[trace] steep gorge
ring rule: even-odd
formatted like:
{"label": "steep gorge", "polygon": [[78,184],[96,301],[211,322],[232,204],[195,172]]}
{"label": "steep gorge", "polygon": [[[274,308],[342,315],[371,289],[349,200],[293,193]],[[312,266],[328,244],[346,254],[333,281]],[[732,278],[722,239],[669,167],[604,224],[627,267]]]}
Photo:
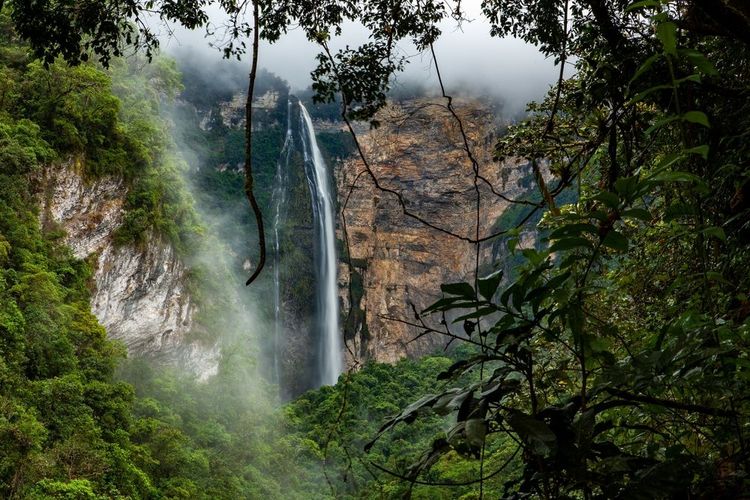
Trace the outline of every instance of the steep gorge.
{"label": "steep gorge", "polygon": [[[332,156],[331,138],[341,134],[340,124],[316,120],[315,126],[324,132],[321,144],[335,177],[338,199],[337,238],[339,242],[338,292],[346,367],[353,368],[369,360],[393,363],[404,357],[416,358],[443,348],[448,340],[435,334],[417,338],[421,330],[414,326],[414,311],[421,311],[440,297],[440,283],[472,281],[476,262],[475,245],[445,233],[473,239],[476,232],[476,191],[472,165],[465,152],[458,122],[442,104],[426,100],[390,104],[378,117],[382,127],[360,131],[359,142],[381,187],[401,193],[409,211],[446,232],[442,232],[404,214],[395,195],[376,188],[358,156],[351,154],[343,159]],[[200,335],[199,306],[189,288],[191,270],[168,240],[152,232],[142,243],[117,244],[115,235],[125,212],[126,182],[113,175],[87,180],[78,161],[70,160],[63,165],[45,169],[40,179],[41,220],[47,229],[61,229],[75,256],[93,264],[91,309],[113,339],[121,340],[131,353],[183,367],[204,380],[217,372],[221,352],[217,342]],[[307,267],[308,276],[299,273],[313,262],[310,196],[304,173],[301,142],[284,164],[291,175],[281,231],[280,270],[279,304],[282,329],[270,347],[259,346],[260,352],[269,352],[269,379],[278,380],[286,397],[310,389],[319,360],[313,354],[320,341],[314,334],[312,269]],[[520,196],[524,191],[522,181],[528,177],[526,164],[510,160],[500,164],[493,162],[491,148],[498,126],[486,101],[462,100],[456,105],[482,176],[500,191]],[[482,180],[478,184],[481,206],[480,235],[489,234],[509,204],[493,194]],[[499,242],[491,239],[480,247],[479,262],[481,273],[490,273],[489,262],[498,262]],[[238,115],[231,103],[220,103],[222,119],[230,132],[239,127],[226,117]],[[247,239],[231,246],[240,262],[247,261]],[[240,179],[239,174],[218,164],[214,175]],[[287,106],[278,100],[258,108],[262,113]],[[259,167],[267,191],[276,175],[265,180],[263,172],[270,169],[264,164]],[[281,124],[261,118],[261,132]],[[463,326],[448,324],[453,333],[463,335]],[[295,112],[292,121],[297,136],[299,132]]]}

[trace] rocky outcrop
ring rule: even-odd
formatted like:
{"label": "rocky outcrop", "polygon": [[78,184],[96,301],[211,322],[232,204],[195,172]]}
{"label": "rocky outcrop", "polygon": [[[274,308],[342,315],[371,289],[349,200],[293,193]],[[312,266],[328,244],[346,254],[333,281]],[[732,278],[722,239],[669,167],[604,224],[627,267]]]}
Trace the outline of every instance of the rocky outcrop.
{"label": "rocky outcrop", "polygon": [[[468,240],[477,239],[477,225],[480,238],[489,235],[509,203],[496,193],[513,194],[520,178],[525,175],[523,163],[511,160],[501,164],[493,162],[491,153],[496,129],[492,116],[481,103],[470,101],[458,102],[457,107],[477,169],[467,155],[459,124],[442,103],[419,101],[400,106],[391,105],[377,116],[382,126],[359,137],[371,168],[372,176],[358,157],[344,162],[337,171],[338,196],[343,216],[339,222],[339,237],[350,249],[352,268],[342,263],[340,270],[340,296],[346,317],[346,353],[349,367],[368,359],[392,363],[406,356],[417,357],[444,347],[449,339],[436,333],[419,337],[422,330],[411,325],[418,322],[414,315],[440,298],[440,284],[461,281],[473,282],[478,254],[482,273],[491,268],[494,253],[492,240],[478,246]],[[463,336],[463,325],[448,322],[452,332]],[[435,327],[441,318],[428,318],[424,320]],[[477,222],[477,195],[480,217]],[[403,198],[402,206],[395,192]]]}
{"label": "rocky outcrop", "polygon": [[195,326],[195,314],[197,309],[187,290],[188,270],[176,254],[173,247],[156,235],[146,238],[146,244],[115,245],[114,234],[123,219],[126,189],[121,178],[105,177],[89,182],[78,172],[81,166],[72,161],[66,165],[51,167],[45,170],[41,181],[42,221],[45,227],[62,229],[65,233],[65,241],[78,259],[90,259],[94,269],[91,309],[112,338],[122,341],[131,355],[157,358],[187,368],[203,379],[215,374],[218,366],[218,348],[189,338]]}
{"label": "rocky outcrop", "polygon": [[81,165],[72,160],[65,165],[49,167],[44,171],[41,184],[42,200],[42,223],[47,228],[56,225],[65,231],[65,241],[77,258],[84,259],[110,244],[114,231],[122,224],[126,191],[122,178],[104,177],[94,182],[86,183],[79,172]]}
{"label": "rocky outcrop", "polygon": [[[223,125],[228,128],[237,129],[241,129],[245,127],[246,119],[246,106],[247,94],[244,92],[237,92],[230,101],[219,103],[219,112]],[[269,90],[263,94],[254,98],[252,107],[255,112],[264,112],[268,113],[276,108],[281,94],[276,90]],[[264,127],[262,119],[253,121],[253,130],[259,129]]]}

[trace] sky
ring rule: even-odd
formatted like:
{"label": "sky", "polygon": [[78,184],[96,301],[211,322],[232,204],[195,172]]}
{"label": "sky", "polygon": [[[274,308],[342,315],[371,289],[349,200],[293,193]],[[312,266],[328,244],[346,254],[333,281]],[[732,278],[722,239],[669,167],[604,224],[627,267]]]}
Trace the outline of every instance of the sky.
{"label": "sky", "polygon": [[[499,39],[490,37],[490,25],[481,15],[480,0],[464,0],[461,7],[471,21],[462,23],[459,28],[454,20],[447,20],[440,26],[444,34],[434,46],[444,82],[451,92],[488,95],[503,102],[507,111],[513,113],[523,111],[528,100],[540,99],[556,80],[558,73],[551,58],[546,58],[533,46],[512,38]],[[310,73],[316,65],[315,57],[319,52],[318,46],[307,41],[301,29],[294,29],[274,44],[263,43],[259,52],[259,65],[288,81],[293,89],[303,89],[311,85]],[[221,58],[219,51],[210,47],[203,31],[195,32],[176,30],[173,37],[162,39],[162,47],[168,53],[190,53],[192,57]],[[410,60],[404,73],[397,80],[404,82],[415,80],[423,83],[437,92],[438,88],[431,56],[420,54],[409,44],[401,44],[398,49]],[[367,41],[367,32],[362,26],[351,23],[344,25],[342,37],[333,41],[332,46],[342,48],[346,45],[354,46]],[[222,19],[217,11],[211,14],[212,22],[219,23]]]}

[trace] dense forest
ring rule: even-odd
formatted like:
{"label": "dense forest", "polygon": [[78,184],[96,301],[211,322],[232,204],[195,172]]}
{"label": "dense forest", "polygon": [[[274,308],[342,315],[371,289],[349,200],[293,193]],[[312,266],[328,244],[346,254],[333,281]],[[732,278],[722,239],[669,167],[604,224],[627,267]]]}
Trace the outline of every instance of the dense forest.
{"label": "dense forest", "polygon": [[[443,298],[407,320],[424,335],[442,336],[451,347],[432,356],[389,364],[369,362],[341,376],[338,383],[281,402],[273,384],[256,378],[260,349],[238,333],[224,346],[216,375],[204,381],[146,359],[126,359],[124,346],[109,338],[90,308],[93,259],[78,260],[64,243],[64,232],[40,214],[41,179],[53,169],[74,169],[90,182],[114,174],[127,185],[124,222],[115,235],[117,245],[142,245],[159,234],[186,257],[235,230],[211,227],[197,210],[234,211],[241,195],[268,211],[274,169],[283,144],[284,105],[272,110],[259,131],[196,127],[198,107],[221,99],[201,92],[195,72],[158,53],[158,40],[145,20],[148,14],[195,29],[208,24],[207,3],[223,9],[230,21],[224,54],[256,65],[260,37],[273,43],[295,24],[321,49],[311,88],[320,118],[338,121],[355,136],[345,140],[337,132],[324,141],[329,158],[360,154],[365,176],[378,183],[355,133],[364,121],[378,128],[379,111],[388,101],[392,79],[405,63],[396,43],[409,41],[439,64],[434,46],[440,21],[465,22],[461,2],[409,1],[308,2],[42,1],[0,0],[0,496],[10,498],[674,498],[747,498],[750,430],[750,164],[750,9],[741,1],[486,0],[481,7],[496,37],[519,37],[558,62],[560,75],[545,98],[530,104],[526,116],[502,130],[493,146],[498,169],[508,157],[529,161],[522,198],[512,198],[488,235],[479,232],[484,215],[480,201],[466,223],[477,227],[473,237],[453,236],[476,247],[476,268],[462,283],[433,283]],[[225,291],[234,278],[227,262],[194,263],[191,285],[205,302],[202,333],[236,329],[226,311],[240,306]],[[452,98],[443,89],[439,104],[450,112],[477,190],[487,184]],[[367,44],[335,51],[330,40],[348,20],[360,22],[372,34]],[[264,244],[248,208],[229,247]],[[414,221],[445,233],[440,220],[423,220],[400,192],[384,189]],[[288,89],[282,80],[252,69],[250,87]],[[482,243],[502,244],[504,261],[479,265]],[[203,195],[194,197],[186,180],[189,160],[202,167],[190,178]],[[299,260],[300,288],[310,278]],[[180,147],[186,142],[194,146],[188,159]]]}

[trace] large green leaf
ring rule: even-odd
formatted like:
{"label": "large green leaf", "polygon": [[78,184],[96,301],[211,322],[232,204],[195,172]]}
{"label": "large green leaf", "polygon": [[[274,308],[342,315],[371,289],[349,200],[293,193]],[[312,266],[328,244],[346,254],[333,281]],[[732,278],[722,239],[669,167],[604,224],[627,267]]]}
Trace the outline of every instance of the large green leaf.
{"label": "large green leaf", "polygon": [[588,240],[582,237],[571,237],[558,240],[550,247],[550,252],[554,252],[565,251],[578,248],[593,249],[593,244]]}
{"label": "large green leaf", "polygon": [[477,284],[480,293],[486,300],[491,300],[498,288],[503,277],[503,270],[499,270],[484,278],[479,279]]}
{"label": "large green leaf", "polygon": [[556,436],[546,423],[520,411],[514,411],[506,418],[512,428],[530,448],[535,453],[541,455],[548,455],[555,449],[557,440]]}
{"label": "large green leaf", "polygon": [[461,296],[462,297],[472,298],[475,296],[474,289],[470,284],[463,282],[460,283],[444,284],[441,287],[442,292],[449,295]]}
{"label": "large green leaf", "polygon": [[623,252],[627,251],[628,247],[628,240],[623,234],[613,230],[607,234],[602,242],[602,245],[617,251]]}
{"label": "large green leaf", "polygon": [[688,111],[681,116],[686,121],[693,123],[699,124],[705,127],[710,127],[709,121],[707,115],[700,111]]}
{"label": "large green leaf", "polygon": [[666,53],[673,56],[677,56],[677,28],[676,24],[670,21],[662,22],[657,25],[656,34]]}

